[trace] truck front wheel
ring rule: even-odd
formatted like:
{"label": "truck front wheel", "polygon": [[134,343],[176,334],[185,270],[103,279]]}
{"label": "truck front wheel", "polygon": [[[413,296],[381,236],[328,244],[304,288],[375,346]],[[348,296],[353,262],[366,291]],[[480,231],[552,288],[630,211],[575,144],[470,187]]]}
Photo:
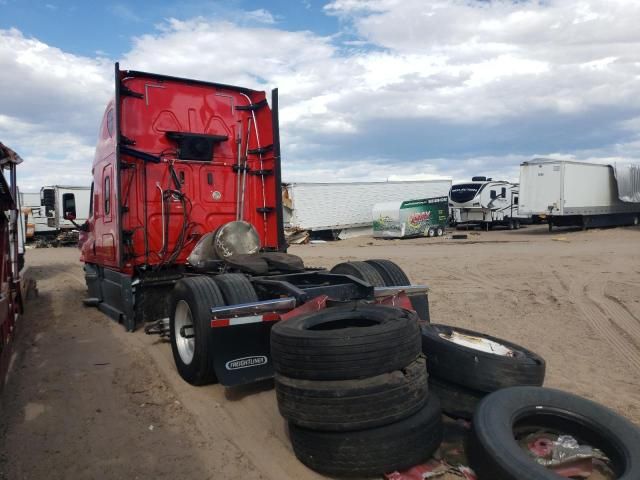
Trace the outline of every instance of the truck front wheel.
{"label": "truck front wheel", "polygon": [[204,276],[184,278],[175,284],[170,301],[170,337],[172,352],[177,369],[180,375],[184,380],[193,385],[202,385],[216,382],[213,358],[213,351],[210,308],[214,306],[224,306],[225,302],[221,291],[212,278]]}

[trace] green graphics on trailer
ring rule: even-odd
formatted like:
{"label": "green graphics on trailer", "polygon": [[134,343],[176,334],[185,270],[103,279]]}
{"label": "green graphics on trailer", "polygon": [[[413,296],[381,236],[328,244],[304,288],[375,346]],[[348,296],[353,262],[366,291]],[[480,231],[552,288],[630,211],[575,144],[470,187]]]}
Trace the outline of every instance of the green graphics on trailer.
{"label": "green graphics on trailer", "polygon": [[374,237],[383,238],[396,238],[425,235],[430,227],[446,227],[448,219],[448,197],[436,197],[434,198],[420,199],[394,203],[392,202],[377,204],[374,208],[373,231]]}
{"label": "green graphics on trailer", "polygon": [[404,236],[424,235],[430,226],[446,226],[448,215],[448,197],[437,197],[428,199],[412,200],[403,202],[400,208],[400,221],[405,224]]}

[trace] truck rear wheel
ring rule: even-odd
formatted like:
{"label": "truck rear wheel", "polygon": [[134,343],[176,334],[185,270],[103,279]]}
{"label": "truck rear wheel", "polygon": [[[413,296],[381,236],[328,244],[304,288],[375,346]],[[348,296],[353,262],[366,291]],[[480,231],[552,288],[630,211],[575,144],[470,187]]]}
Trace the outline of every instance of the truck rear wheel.
{"label": "truck rear wheel", "polygon": [[234,305],[244,303],[255,302],[259,300],[254,288],[249,280],[245,275],[238,273],[233,273],[229,274],[223,274],[215,277],[215,282],[222,293],[227,305]]}
{"label": "truck rear wheel", "polygon": [[337,274],[350,275],[365,281],[366,282],[375,287],[381,287],[386,285],[378,270],[366,262],[362,261],[353,261],[351,262],[345,262],[335,265],[330,272]]}
{"label": "truck rear wheel", "polygon": [[211,277],[202,276],[185,278],[176,283],[170,298],[170,339],[173,356],[178,372],[184,380],[193,385],[202,385],[216,382],[213,359],[213,351],[210,308],[214,306],[225,306],[223,294]]}
{"label": "truck rear wheel", "polygon": [[[383,286],[394,286],[411,285],[409,278],[399,265],[389,260],[383,259],[372,259],[365,262],[372,266],[380,275],[384,282]],[[422,294],[409,297],[412,305],[418,316],[421,320],[430,321],[428,298],[427,294]]]}

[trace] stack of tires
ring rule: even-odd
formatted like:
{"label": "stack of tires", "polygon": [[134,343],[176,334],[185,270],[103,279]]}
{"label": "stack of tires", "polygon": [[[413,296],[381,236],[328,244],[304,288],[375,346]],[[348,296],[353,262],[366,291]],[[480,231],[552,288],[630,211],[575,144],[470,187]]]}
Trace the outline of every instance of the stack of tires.
{"label": "stack of tires", "polygon": [[373,476],[419,464],[431,456],[442,440],[441,410],[437,397],[428,394],[425,360],[422,354],[418,319],[414,312],[392,307],[373,305],[358,305],[332,308],[280,322],[273,327],[271,335],[271,350],[276,372],[275,383],[279,410],[289,424],[289,432],[294,451],[299,460],[312,469],[325,474],[337,476]]}
{"label": "stack of tires", "polygon": [[430,391],[439,397],[443,412],[455,418],[471,419],[478,404],[486,395],[503,388],[518,386],[542,386],[545,375],[545,362],[539,355],[511,342],[473,331],[444,325],[429,324],[422,327],[422,349],[427,358]]}

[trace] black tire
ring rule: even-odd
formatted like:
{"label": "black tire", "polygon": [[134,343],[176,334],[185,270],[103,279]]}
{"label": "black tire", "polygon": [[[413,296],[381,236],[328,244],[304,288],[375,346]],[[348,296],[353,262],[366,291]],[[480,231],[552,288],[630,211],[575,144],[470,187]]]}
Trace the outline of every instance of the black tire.
{"label": "black tire", "polygon": [[435,236],[435,229],[433,227],[429,227],[427,231],[427,237],[431,237],[430,238]]}
{"label": "black tire", "polygon": [[[545,361],[538,355],[521,346],[491,336],[465,329],[443,325],[432,324],[422,326],[422,347],[428,361],[427,366],[431,375],[468,388],[484,392],[492,392],[498,389],[514,386],[523,385],[541,386],[545,375]],[[495,354],[486,352],[455,343],[445,338],[455,332],[487,339],[505,346],[513,352],[513,356]]]}
{"label": "black tire", "polygon": [[402,470],[423,462],[435,452],[442,440],[442,422],[438,398],[430,395],[424,407],[415,414],[392,424],[365,430],[350,432],[322,432],[306,429],[290,424],[289,429],[292,445],[297,458],[310,468],[324,474],[342,477],[365,477],[376,476],[396,470]]}
{"label": "black tire", "polygon": [[234,305],[238,304],[258,301],[258,297],[251,283],[244,274],[236,273],[229,273],[216,276],[215,281],[223,295],[227,305]]}
{"label": "black tire", "polygon": [[520,447],[514,436],[514,420],[520,426],[528,424],[574,436],[579,442],[600,449],[612,462],[611,466],[618,480],[634,480],[640,478],[640,429],[624,418],[603,406],[575,395],[557,390],[537,387],[514,387],[496,392],[484,398],[474,414],[472,433],[468,443],[469,462],[480,478],[495,480],[558,480],[558,475],[535,462],[528,453]]}
{"label": "black tire", "polygon": [[515,228],[515,222],[511,219],[510,221],[509,219],[508,226],[509,230],[514,230]]}
{"label": "black tire", "polygon": [[380,287],[385,286],[383,279],[375,268],[363,261],[355,261],[351,262],[345,262],[337,264],[331,269],[330,273],[349,275],[353,276],[366,282],[375,287]]}
{"label": "black tire", "polygon": [[439,398],[443,412],[449,416],[455,418],[461,418],[467,420],[471,420],[476,409],[480,401],[488,394],[473,390],[431,376],[429,379],[429,387],[430,395],[435,395]]}
{"label": "black tire", "polygon": [[437,237],[441,237],[444,233],[444,229],[441,227],[437,227],[436,231],[436,235]]}
{"label": "black tire", "polygon": [[[405,272],[395,263],[389,260],[383,259],[374,259],[364,261],[373,267],[381,276],[384,282],[384,286],[391,286],[412,285]],[[417,314],[420,319],[429,322],[430,316],[428,298],[427,294],[422,294],[409,297],[412,305]]]}
{"label": "black tire", "polygon": [[354,380],[320,381],[294,379],[280,375],[275,375],[275,386],[280,414],[290,422],[298,426],[310,429],[328,431],[350,431],[366,429],[394,423],[416,413],[426,403],[428,390],[425,357],[421,356],[403,369],[364,379]]}
{"label": "black tire", "polygon": [[516,219],[515,222],[515,229],[517,230],[521,228],[521,225],[520,220]]}
{"label": "black tire", "polygon": [[417,315],[413,312],[397,308],[378,305],[359,305],[331,308],[287,320],[274,325],[271,332],[271,352],[276,373],[293,378],[315,380],[345,380],[369,377],[401,369],[416,359],[420,352],[420,338]]}
{"label": "black tire", "polygon": [[[214,368],[210,309],[213,306],[224,306],[225,304],[222,293],[212,278],[204,276],[184,278],[175,284],[170,299],[170,339],[173,356],[178,372],[184,380],[193,385],[201,385],[217,382]],[[193,325],[195,345],[193,358],[189,363],[185,363],[179,354],[176,339],[175,316],[177,306],[179,301],[184,301],[188,304],[193,320]]]}

